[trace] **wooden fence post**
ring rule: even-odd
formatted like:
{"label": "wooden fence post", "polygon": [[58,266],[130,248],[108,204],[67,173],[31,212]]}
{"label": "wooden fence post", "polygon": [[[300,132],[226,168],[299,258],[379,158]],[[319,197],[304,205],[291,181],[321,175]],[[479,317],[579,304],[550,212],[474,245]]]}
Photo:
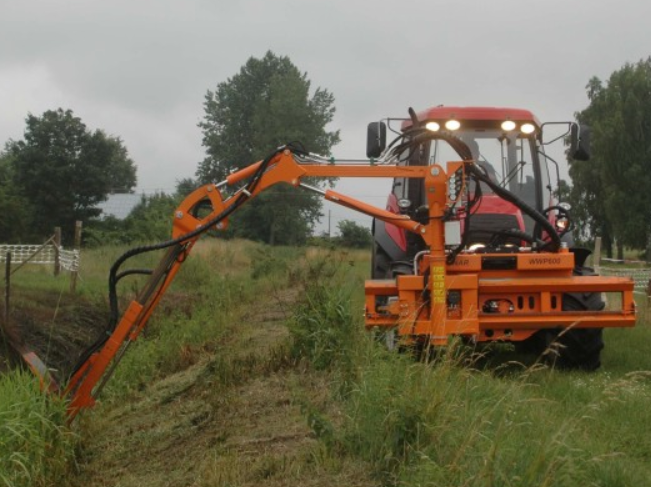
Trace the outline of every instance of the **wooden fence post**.
{"label": "wooden fence post", "polygon": [[[75,225],[74,240],[74,248],[79,254],[81,246],[82,225],[82,221],[76,221]],[[70,291],[74,293],[76,289],[76,284],[78,272],[78,266],[71,271],[70,284]],[[80,264],[79,260],[78,265]]]}
{"label": "wooden fence post", "polygon": [[59,250],[61,246],[61,227],[55,227],[54,234],[54,245],[55,249],[54,250],[55,254],[54,271],[54,275],[57,276],[59,275],[61,268],[60,259],[60,255]]}

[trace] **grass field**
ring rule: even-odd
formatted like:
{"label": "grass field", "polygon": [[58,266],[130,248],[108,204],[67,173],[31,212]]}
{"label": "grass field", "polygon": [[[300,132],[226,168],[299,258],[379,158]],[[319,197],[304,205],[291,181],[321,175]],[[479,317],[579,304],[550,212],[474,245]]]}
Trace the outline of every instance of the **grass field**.
{"label": "grass field", "polygon": [[[63,426],[61,402],[45,400],[25,374],[11,373],[0,378],[0,416],[25,425],[1,430],[0,457],[16,459],[0,464],[0,480],[7,485],[171,485],[214,486],[239,485],[562,486],[651,486],[651,440],[647,432],[651,419],[651,327],[643,321],[635,329],[607,330],[601,368],[597,373],[562,372],[512,360],[519,359],[503,347],[490,351],[487,360],[476,360],[470,351],[455,343],[433,363],[416,362],[409,354],[389,353],[363,330],[363,282],[370,266],[368,253],[304,249],[270,248],[246,242],[205,241],[196,249],[154,316],[145,336],[131,348],[96,408],[85,413],[71,431]],[[124,249],[108,248],[84,253],[79,293],[85,300],[103,305],[108,265]],[[15,278],[17,288],[65,291],[67,281],[43,276],[35,269]],[[136,280],[120,289],[128,297],[141,285]],[[152,260],[134,266],[152,265]]]}

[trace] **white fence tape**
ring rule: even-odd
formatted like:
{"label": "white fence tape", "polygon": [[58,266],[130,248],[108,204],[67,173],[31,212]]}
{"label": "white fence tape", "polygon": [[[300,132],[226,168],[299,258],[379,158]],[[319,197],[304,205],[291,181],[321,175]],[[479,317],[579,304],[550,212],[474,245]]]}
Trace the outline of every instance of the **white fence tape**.
{"label": "white fence tape", "polygon": [[[28,260],[30,264],[35,264],[54,265],[56,256],[56,249],[54,245],[12,245],[0,244],[0,263],[5,263],[7,253],[11,252],[11,260],[12,264],[20,264]],[[75,272],[79,270],[80,260],[80,254],[79,250],[66,250],[61,247],[59,250],[59,261],[62,269]],[[34,256],[32,255],[40,249],[42,249]]]}

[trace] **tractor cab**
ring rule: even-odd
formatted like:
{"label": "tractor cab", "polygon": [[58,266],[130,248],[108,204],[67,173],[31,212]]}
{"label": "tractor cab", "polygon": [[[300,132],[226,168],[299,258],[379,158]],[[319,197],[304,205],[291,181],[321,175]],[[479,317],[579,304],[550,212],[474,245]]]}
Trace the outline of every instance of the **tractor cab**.
{"label": "tractor cab", "polygon": [[[566,224],[562,206],[558,206],[554,189],[559,179],[558,165],[545,155],[541,124],[530,111],[521,109],[473,107],[447,107],[439,106],[417,114],[412,111],[410,119],[389,119],[386,127],[383,122],[370,124],[367,142],[367,156],[379,157],[383,154],[387,129],[396,133],[401,140],[414,140],[416,144],[404,144],[409,148],[397,156],[402,165],[440,165],[445,168],[446,163],[470,158],[491,180],[537,211],[547,216],[551,223]],[[472,248],[489,246],[497,241],[515,246],[522,244],[517,237],[499,238],[506,231],[518,230],[537,239],[544,239],[545,235],[530,216],[525,214],[515,205],[497,196],[486,183],[473,183],[469,187],[467,199],[477,198],[469,228],[462,228],[463,233],[469,233],[464,240]],[[396,263],[410,262],[424,246],[418,235],[411,235],[389,223],[374,221],[373,228],[375,241],[374,278],[384,278],[396,273]],[[395,178],[386,208],[397,214],[406,214],[415,219],[422,213],[426,198],[423,181],[418,179]],[[573,140],[573,152],[587,155],[586,147],[579,147],[578,128],[574,124],[564,123],[564,129]]]}

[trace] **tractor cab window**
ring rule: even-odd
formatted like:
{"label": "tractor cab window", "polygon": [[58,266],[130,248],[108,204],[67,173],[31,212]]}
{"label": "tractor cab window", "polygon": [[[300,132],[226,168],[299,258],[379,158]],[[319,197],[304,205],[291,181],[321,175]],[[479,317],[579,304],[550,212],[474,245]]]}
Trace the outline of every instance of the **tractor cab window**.
{"label": "tractor cab window", "polygon": [[[506,134],[500,130],[474,130],[470,129],[454,133],[457,137],[464,141],[469,148],[477,165],[485,172],[492,181],[507,189],[526,202],[530,206],[538,208],[536,189],[536,170],[534,163],[533,139],[525,137],[518,137],[516,133]],[[441,164],[444,168],[447,161],[459,161],[462,157],[444,140],[431,140],[429,151],[429,164]],[[534,224],[530,217],[524,215],[526,231],[532,231]],[[486,185],[482,183],[482,194],[491,194],[492,190]],[[474,193],[472,185],[469,190]]]}

